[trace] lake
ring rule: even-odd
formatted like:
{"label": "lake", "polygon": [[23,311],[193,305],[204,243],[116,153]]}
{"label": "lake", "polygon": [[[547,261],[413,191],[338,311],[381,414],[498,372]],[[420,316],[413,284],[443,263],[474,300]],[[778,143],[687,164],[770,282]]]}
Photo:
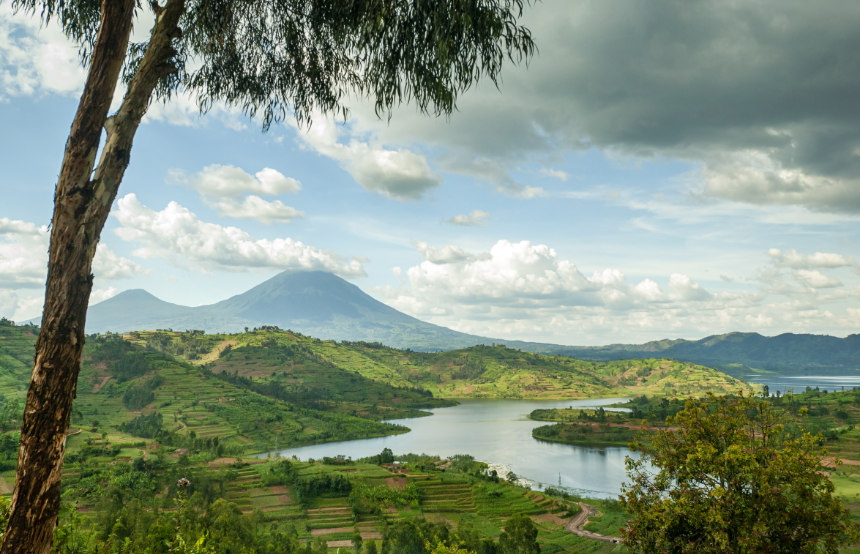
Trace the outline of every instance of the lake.
{"label": "lake", "polygon": [[534,488],[549,486],[562,487],[582,496],[613,498],[619,494],[621,484],[625,479],[625,457],[631,453],[627,448],[589,448],[537,441],[531,437],[531,429],[547,423],[528,420],[527,416],[532,410],[540,408],[594,408],[625,401],[624,397],[603,399],[548,401],[526,400],[461,400],[458,406],[431,410],[432,416],[391,421],[409,427],[411,432],[399,435],[370,439],[330,443],[280,450],[280,456],[302,459],[345,456],[355,459],[377,454],[388,447],[396,454],[423,453],[445,457],[457,454],[469,454],[480,460],[511,470]]}
{"label": "lake", "polygon": [[768,386],[770,394],[774,394],[778,391],[782,394],[790,390],[796,393],[804,392],[807,387],[817,388],[831,392],[843,390],[849,390],[860,386],[860,369],[857,374],[851,375],[823,376],[794,376],[772,375],[760,375],[756,374],[744,376],[745,380],[751,383],[763,384]]}

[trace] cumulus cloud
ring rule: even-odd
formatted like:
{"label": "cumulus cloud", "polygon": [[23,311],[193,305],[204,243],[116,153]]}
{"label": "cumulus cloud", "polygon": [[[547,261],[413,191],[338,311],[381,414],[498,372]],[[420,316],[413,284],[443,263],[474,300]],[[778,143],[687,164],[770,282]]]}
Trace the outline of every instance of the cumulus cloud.
{"label": "cumulus cloud", "polygon": [[337,161],[364,189],[400,200],[415,200],[424,196],[427,192],[441,184],[442,178],[432,171],[424,156],[403,148],[388,148],[352,138],[346,144],[339,142],[342,129],[329,119],[319,116],[314,119],[313,126],[305,132],[298,133],[305,144],[321,154]]}
{"label": "cumulus cloud", "polygon": [[71,94],[78,92],[82,87],[85,80],[85,73],[79,62],[78,50],[64,35],[59,27],[53,22],[43,27],[38,18],[24,12],[13,14],[11,6],[7,3],[0,6],[0,99],[5,97],[46,93]]}
{"label": "cumulus cloud", "polygon": [[229,217],[251,219],[268,224],[276,222],[288,223],[297,218],[301,218],[305,216],[303,212],[284,204],[279,200],[270,202],[254,195],[248,195],[241,203],[232,199],[228,199],[206,203],[214,207],[219,214]]}
{"label": "cumulus cloud", "polygon": [[89,305],[93,305],[102,302],[115,296],[120,292],[117,288],[113,287],[108,287],[106,288],[96,288],[92,291],[89,302]]}
{"label": "cumulus cloud", "polygon": [[818,252],[808,255],[801,254],[795,249],[782,250],[775,248],[770,248],[767,253],[773,263],[781,267],[785,267],[799,269],[824,268],[835,268],[851,266],[855,262],[841,254]]}
{"label": "cumulus cloud", "polygon": [[[0,218],[0,274],[0,285],[12,288],[40,288],[44,286],[47,273],[48,251],[50,235],[47,226],[38,226],[30,222]],[[115,253],[106,244],[98,244],[93,263],[93,275],[98,280],[114,280],[127,278],[144,273],[143,269],[136,263]]]}
{"label": "cumulus cloud", "polygon": [[149,273],[138,264],[126,258],[121,257],[114,252],[105,244],[98,244],[93,263],[93,273],[94,277],[100,280],[114,280],[128,278]]}
{"label": "cumulus cloud", "polygon": [[424,242],[418,242],[415,246],[425,259],[434,264],[443,264],[460,262],[472,258],[463,250],[456,246],[450,245],[446,245],[440,248],[435,248]]}
{"label": "cumulus cloud", "polygon": [[454,245],[434,247],[422,242],[415,245],[424,258],[420,264],[396,272],[401,285],[375,290],[381,299],[416,317],[465,332],[496,338],[548,341],[564,344],[603,344],[608,336],[619,342],[639,342],[661,338],[700,338],[707,335],[739,330],[776,334],[788,331],[843,334],[857,318],[856,304],[860,299],[860,277],[855,272],[842,270],[843,281],[824,272],[838,270],[846,260],[835,253],[800,254],[793,250],[762,253],[764,265],[757,277],[735,280],[724,290],[715,290],[721,280],[705,283],[686,273],[670,271],[631,281],[620,266],[582,272],[572,261],[562,258],[550,245],[500,240],[484,252],[468,252]]}
{"label": "cumulus cloud", "polygon": [[796,279],[806,285],[814,289],[833,288],[842,286],[842,283],[838,280],[827,276],[817,270],[799,269],[794,272],[794,274]]}
{"label": "cumulus cloud", "polygon": [[711,295],[686,275],[674,274],[669,278],[668,293],[663,293],[655,282],[647,280],[633,287],[628,284],[624,272],[617,268],[605,268],[586,278],[571,261],[561,259],[553,248],[543,244],[533,244],[529,241],[512,242],[500,239],[486,252],[471,254],[451,245],[436,249],[423,242],[415,245],[425,258],[422,263],[405,271],[410,290],[388,291],[396,305],[413,310],[420,306],[481,306],[484,310],[489,304],[498,310],[502,306],[514,306],[531,310],[551,309],[562,310],[571,307],[594,306],[631,307],[657,301],[696,301],[709,299]]}
{"label": "cumulus cloud", "polygon": [[448,220],[448,223],[463,226],[482,226],[486,225],[490,215],[489,213],[481,210],[474,210],[468,214],[460,214],[455,216]]}
{"label": "cumulus cloud", "polygon": [[245,271],[250,268],[259,269],[311,269],[331,271],[345,276],[365,275],[359,259],[346,260],[334,252],[318,249],[291,238],[256,239],[241,229],[202,221],[191,211],[175,202],[170,202],[162,211],[155,211],[142,204],[134,194],[129,194],[117,201],[117,209],[113,214],[121,226],[114,231],[122,239],[143,244],[134,253],[142,258],[162,258],[182,267],[193,267],[209,270]]}
{"label": "cumulus cloud", "polygon": [[173,171],[171,175],[174,180],[186,181],[191,187],[204,194],[218,198],[239,198],[245,194],[269,195],[292,194],[299,192],[301,188],[300,182],[295,179],[287,177],[275,169],[266,167],[252,175],[240,168],[229,165],[211,164],[189,179],[180,172]]}
{"label": "cumulus cloud", "polygon": [[27,320],[38,316],[42,309],[43,299],[41,295],[33,292],[19,291],[4,289],[0,288],[0,316],[18,322]]}
{"label": "cumulus cloud", "polygon": [[286,205],[281,200],[267,201],[257,195],[272,196],[282,194],[295,194],[301,190],[300,182],[283,174],[272,168],[264,168],[252,176],[241,168],[229,165],[211,164],[190,178],[184,171],[173,169],[168,172],[168,181],[186,185],[198,191],[206,204],[213,208],[221,215],[229,217],[251,219],[268,224],[276,222],[288,223],[295,219],[305,217],[304,212]]}
{"label": "cumulus cloud", "polygon": [[32,223],[0,217],[0,266],[0,288],[36,288],[45,286],[48,240],[48,230],[46,226],[38,226]]}

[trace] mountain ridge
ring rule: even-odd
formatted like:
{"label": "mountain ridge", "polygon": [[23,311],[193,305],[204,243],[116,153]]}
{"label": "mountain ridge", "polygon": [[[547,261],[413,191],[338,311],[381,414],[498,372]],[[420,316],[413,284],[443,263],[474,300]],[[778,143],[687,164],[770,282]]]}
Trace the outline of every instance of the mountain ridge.
{"label": "mountain ridge", "polygon": [[190,307],[163,301],[143,289],[128,290],[88,308],[87,333],[124,332],[160,329],[200,329],[210,332],[236,332],[268,325],[292,330],[321,339],[378,342],[392,347],[425,351],[451,350],[494,343],[535,353],[557,354],[595,361],[661,357],[715,367],[734,375],[744,375],[754,368],[786,374],[841,373],[858,371],[860,356],[860,334],[841,338],[825,335],[785,333],[770,338],[754,332],[735,332],[711,335],[698,340],[662,339],[640,344],[619,343],[601,346],[577,346],[499,339],[459,332],[423,321],[398,311],[366,294],[358,287],[330,273],[319,271],[281,272],[245,292],[210,305]]}

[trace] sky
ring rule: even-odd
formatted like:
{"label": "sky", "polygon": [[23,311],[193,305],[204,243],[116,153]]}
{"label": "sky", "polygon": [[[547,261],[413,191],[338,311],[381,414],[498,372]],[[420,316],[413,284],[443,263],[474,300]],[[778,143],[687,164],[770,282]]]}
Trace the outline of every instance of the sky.
{"label": "sky", "polygon": [[[238,294],[284,270],[323,269],[337,273],[377,299],[415,317],[460,331],[493,337],[579,345],[635,343],[666,338],[694,339],[727,332],[853,334],[860,325],[860,48],[860,3],[843,1],[752,0],[721,2],[666,0],[542,0],[523,14],[540,51],[527,65],[506,65],[498,89],[485,81],[461,96],[451,117],[431,118],[406,105],[381,121],[366,100],[354,100],[347,120],[316,114],[309,129],[287,120],[266,131],[233,107],[218,105],[201,117],[193,98],[183,95],[152,105],[136,136],[130,164],[102,236],[95,262],[93,304],[128,289],[143,288],[165,301],[192,306],[210,304]],[[53,194],[65,142],[85,77],[75,49],[54,26],[42,27],[35,16],[15,14],[6,2],[0,4],[0,269],[0,315],[20,322],[41,314]],[[148,32],[142,20],[134,33]]]}

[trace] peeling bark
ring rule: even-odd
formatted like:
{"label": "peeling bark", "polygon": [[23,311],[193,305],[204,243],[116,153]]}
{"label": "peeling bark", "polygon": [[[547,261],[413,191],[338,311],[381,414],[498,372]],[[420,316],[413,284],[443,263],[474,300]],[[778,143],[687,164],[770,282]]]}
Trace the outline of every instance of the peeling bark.
{"label": "peeling bark", "polygon": [[[87,80],[70,132],[55,193],[45,303],[23,420],[15,488],[12,499],[10,519],[0,547],[0,553],[50,553],[60,505],[60,484],[65,443],[76,387],[84,338],[86,311],[92,287],[92,262],[101,232],[128,164],[133,138],[159,79],[174,69],[170,61],[175,54],[170,41],[179,36],[178,19],[184,9],[184,0],[170,0],[164,8],[154,5],[157,18],[146,53],[117,113],[108,120],[107,114],[126,54],[136,0],[102,0],[100,26]],[[107,130],[107,137],[97,169],[93,171],[103,128]]]}

